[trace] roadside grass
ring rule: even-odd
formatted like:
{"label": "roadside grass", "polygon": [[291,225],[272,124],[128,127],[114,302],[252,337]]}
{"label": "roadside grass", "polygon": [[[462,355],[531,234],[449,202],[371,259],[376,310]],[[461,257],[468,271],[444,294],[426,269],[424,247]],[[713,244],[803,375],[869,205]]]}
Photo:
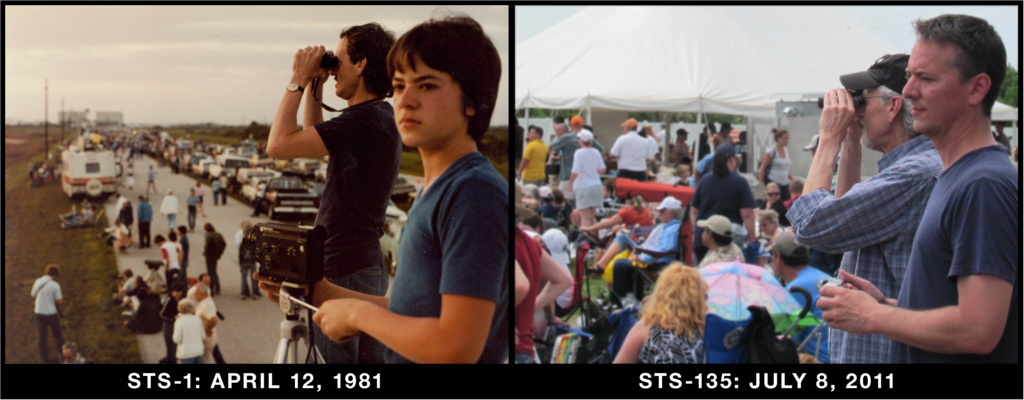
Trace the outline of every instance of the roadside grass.
{"label": "roadside grass", "polygon": [[[65,341],[75,341],[82,356],[96,363],[141,363],[137,339],[133,334],[122,329],[123,317],[110,303],[115,282],[112,278],[118,273],[115,256],[97,236],[110,219],[105,214],[98,226],[84,229],[66,230],[60,228],[58,216],[70,211],[71,203],[57,181],[38,188],[29,188],[28,169],[32,161],[42,160],[41,152],[34,158],[5,168],[4,233],[4,363],[41,363],[38,347],[38,329],[34,312],[34,299],[29,295],[34,281],[42,276],[45,265],[56,262],[61,268],[60,282],[63,299],[62,331]],[[47,341],[52,357],[58,354],[51,334]]]}

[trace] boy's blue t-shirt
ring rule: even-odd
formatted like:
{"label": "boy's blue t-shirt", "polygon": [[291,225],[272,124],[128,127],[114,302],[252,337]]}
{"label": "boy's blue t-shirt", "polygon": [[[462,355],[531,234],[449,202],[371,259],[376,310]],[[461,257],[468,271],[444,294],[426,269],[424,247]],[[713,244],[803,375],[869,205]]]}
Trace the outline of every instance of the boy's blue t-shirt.
{"label": "boy's blue t-shirt", "polygon": [[[477,363],[502,363],[508,358],[509,276],[509,184],[493,167],[488,159],[477,151],[458,159],[434,181],[425,193],[421,192],[411,207],[399,244],[399,255],[388,309],[398,314],[414,317],[440,317],[442,294],[455,294],[473,297],[496,302],[485,348]],[[386,363],[412,363],[389,348],[384,355]]]}

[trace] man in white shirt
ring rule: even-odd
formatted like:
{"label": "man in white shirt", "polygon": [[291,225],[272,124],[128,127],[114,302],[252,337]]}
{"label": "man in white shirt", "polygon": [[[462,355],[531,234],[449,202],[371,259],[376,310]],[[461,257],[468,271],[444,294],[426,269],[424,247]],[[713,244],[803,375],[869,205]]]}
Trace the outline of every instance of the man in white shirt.
{"label": "man in white shirt", "polygon": [[633,179],[640,181],[646,181],[646,161],[654,156],[650,152],[650,144],[636,132],[637,120],[630,118],[622,124],[623,130],[623,134],[617,139],[610,152],[610,158],[618,158],[618,177]]}
{"label": "man in white shirt", "polygon": [[39,343],[40,357],[44,363],[51,363],[51,358],[47,356],[47,347],[46,330],[50,329],[53,333],[57,346],[58,353],[60,352],[64,342],[60,328],[60,318],[57,307],[62,304],[62,296],[60,285],[55,280],[60,274],[59,266],[50,263],[45,269],[45,275],[35,281],[30,293],[35,299],[35,312],[39,329]]}
{"label": "man in white shirt", "polygon": [[[154,243],[160,248],[162,258],[164,262],[166,283],[170,286],[179,279],[185,279],[185,277],[181,277],[181,271],[180,264],[183,257],[183,251],[181,247],[173,241],[169,241],[161,235],[157,235],[154,239]],[[175,239],[177,234],[172,231],[168,235],[175,235]]]}

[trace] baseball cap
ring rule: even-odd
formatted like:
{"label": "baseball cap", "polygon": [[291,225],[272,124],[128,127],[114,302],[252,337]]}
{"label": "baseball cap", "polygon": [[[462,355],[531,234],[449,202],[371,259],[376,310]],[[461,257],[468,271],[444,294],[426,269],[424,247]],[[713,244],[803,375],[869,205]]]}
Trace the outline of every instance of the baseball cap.
{"label": "baseball cap", "polygon": [[906,69],[908,65],[909,55],[903,54],[898,54],[892,55],[888,54],[878,59],[867,71],[859,72],[840,76],[840,81],[846,89],[856,91],[883,85],[892,90],[901,94],[907,82]]}
{"label": "baseball cap", "polygon": [[570,120],[570,125],[577,126],[581,126],[585,123],[581,116],[577,115],[573,116]]}
{"label": "baseball cap", "polygon": [[806,151],[811,151],[816,149],[818,146],[819,139],[819,135],[814,135],[808,145],[802,148]]}
{"label": "baseball cap", "polygon": [[541,199],[547,198],[552,196],[552,191],[550,187],[548,186],[543,186],[539,188],[539,195]]}
{"label": "baseball cap", "polygon": [[578,133],[577,134],[577,138],[581,140],[588,141],[592,141],[594,140],[594,136],[591,132],[586,130],[583,130]]}
{"label": "baseball cap", "polygon": [[666,196],[661,202],[659,206],[655,209],[659,211],[665,209],[681,209],[682,207],[681,202],[672,196]]}
{"label": "baseball cap", "polygon": [[810,257],[810,250],[804,245],[797,241],[792,231],[778,233],[773,243],[768,249],[771,251],[778,251],[783,255],[789,257]]}
{"label": "baseball cap", "polygon": [[634,119],[633,118],[629,118],[620,126],[627,126],[631,128],[635,128],[638,126],[638,122]]}
{"label": "baseball cap", "polygon": [[732,222],[727,218],[720,215],[714,215],[705,220],[701,220],[697,222],[697,227],[706,228],[719,235],[730,237],[732,236]]}
{"label": "baseball cap", "polygon": [[736,156],[736,152],[735,148],[732,144],[728,143],[724,143],[719,145],[716,149],[716,154],[724,154],[731,157]]}
{"label": "baseball cap", "polygon": [[569,265],[568,244],[568,240],[565,234],[560,230],[558,228],[546,230],[542,236],[542,240],[550,253],[553,260],[560,265]]}

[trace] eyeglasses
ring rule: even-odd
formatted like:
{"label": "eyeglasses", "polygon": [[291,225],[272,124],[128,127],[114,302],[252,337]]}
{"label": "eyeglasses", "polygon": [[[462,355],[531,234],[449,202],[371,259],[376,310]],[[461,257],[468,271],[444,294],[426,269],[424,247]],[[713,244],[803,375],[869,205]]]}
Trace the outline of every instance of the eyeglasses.
{"label": "eyeglasses", "polygon": [[774,192],[776,193],[766,193],[766,195],[771,196],[777,196],[781,194],[778,192]]}

